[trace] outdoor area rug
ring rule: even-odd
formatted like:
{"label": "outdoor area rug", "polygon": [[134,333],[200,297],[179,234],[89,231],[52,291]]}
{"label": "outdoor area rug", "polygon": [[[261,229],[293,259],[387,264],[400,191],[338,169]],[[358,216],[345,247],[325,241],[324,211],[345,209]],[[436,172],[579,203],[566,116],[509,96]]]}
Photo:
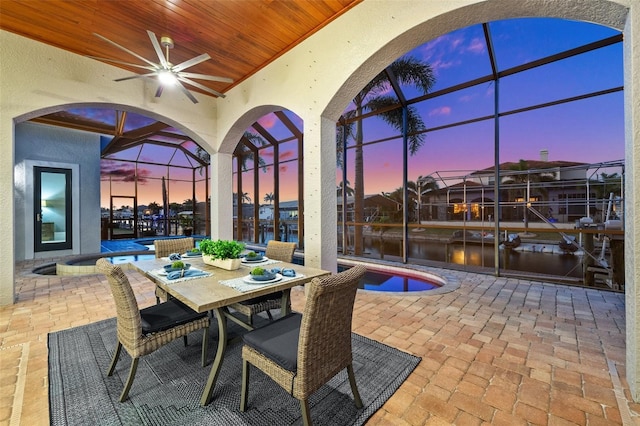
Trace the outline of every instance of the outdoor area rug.
{"label": "outdoor area rug", "polygon": [[[115,318],[49,334],[49,396],[51,425],[58,425],[295,425],[302,424],[299,402],[256,368],[251,368],[248,408],[245,414],[239,411],[241,383],[241,338],[229,344],[211,403],[205,407],[200,406],[199,401],[209,373],[217,344],[217,327],[214,320],[210,329],[209,365],[202,368],[200,362],[202,333],[196,331],[189,336],[189,345],[185,348],[182,339],[178,339],[149,355],[142,357],[128,399],[121,404],[118,400],[129,370],[131,359],[124,349],[113,375],[109,378],[106,374],[116,343],[116,331]],[[421,359],[353,333],[354,369],[358,386],[364,405],[364,409],[356,410],[345,369],[311,396],[310,401],[312,419],[315,425],[361,425],[386,402],[419,363]]]}

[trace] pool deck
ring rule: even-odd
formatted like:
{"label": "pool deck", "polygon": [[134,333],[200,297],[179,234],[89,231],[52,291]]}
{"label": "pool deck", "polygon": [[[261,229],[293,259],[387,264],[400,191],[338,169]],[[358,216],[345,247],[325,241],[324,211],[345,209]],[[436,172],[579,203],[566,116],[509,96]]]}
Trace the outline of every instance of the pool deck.
{"label": "pool deck", "polygon": [[[369,421],[368,425],[640,425],[640,405],[631,400],[625,376],[625,296],[621,293],[457,271],[443,270],[458,280],[460,286],[451,292],[393,295],[359,290],[354,307],[353,328],[355,332],[421,357],[422,361],[400,388]],[[106,280],[102,275],[68,276],[43,276],[30,273],[43,260],[18,262],[16,266],[17,303],[0,308],[0,342],[2,397],[0,424],[49,425],[48,398],[47,333],[115,317],[115,306]],[[154,285],[137,272],[127,271],[141,308],[155,304]],[[298,286],[291,292],[294,310],[302,310],[305,299],[304,290]],[[53,258],[46,261],[65,260]]]}

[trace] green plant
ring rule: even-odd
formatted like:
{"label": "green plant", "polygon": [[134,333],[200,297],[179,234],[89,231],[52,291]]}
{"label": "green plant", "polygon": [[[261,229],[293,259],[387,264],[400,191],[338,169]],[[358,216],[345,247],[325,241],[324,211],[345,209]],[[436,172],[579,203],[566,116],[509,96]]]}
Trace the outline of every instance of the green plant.
{"label": "green plant", "polygon": [[265,271],[264,269],[260,267],[256,267],[249,273],[252,275],[263,275]]}
{"label": "green plant", "polygon": [[182,261],[174,261],[171,266],[173,268],[178,269],[182,269],[186,266],[185,265]]}
{"label": "green plant", "polygon": [[253,258],[257,256],[257,254],[253,251],[249,251],[246,255],[247,258]]}
{"label": "green plant", "polygon": [[234,259],[239,257],[244,248],[244,244],[233,240],[215,240],[203,239],[200,243],[200,249],[203,254],[211,256],[214,259]]}
{"label": "green plant", "polygon": [[185,215],[180,215],[179,218],[180,223],[183,228],[192,228],[193,226],[193,219],[191,216]]}

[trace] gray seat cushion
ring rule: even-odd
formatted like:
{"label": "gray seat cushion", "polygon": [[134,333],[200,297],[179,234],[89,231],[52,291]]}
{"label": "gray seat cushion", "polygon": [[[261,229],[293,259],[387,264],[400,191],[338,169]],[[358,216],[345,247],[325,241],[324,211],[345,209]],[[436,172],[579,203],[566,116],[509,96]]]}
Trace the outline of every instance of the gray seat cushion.
{"label": "gray seat cushion", "polygon": [[278,319],[262,327],[247,333],[243,336],[243,340],[246,345],[254,349],[289,371],[295,372],[297,369],[297,360],[298,344],[302,315],[298,313],[293,313],[285,317]]}
{"label": "gray seat cushion", "polygon": [[208,313],[198,313],[176,299],[170,299],[169,301],[145,308],[140,311],[142,327],[142,333],[147,334],[161,331],[202,318],[206,317]]}

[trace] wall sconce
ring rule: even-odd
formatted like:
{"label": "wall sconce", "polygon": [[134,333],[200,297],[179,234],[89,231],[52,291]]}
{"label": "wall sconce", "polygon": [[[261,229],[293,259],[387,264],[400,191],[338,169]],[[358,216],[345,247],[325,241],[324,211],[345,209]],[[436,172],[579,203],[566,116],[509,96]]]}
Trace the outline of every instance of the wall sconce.
{"label": "wall sconce", "polygon": [[41,200],[41,207],[50,207],[51,205],[50,201],[48,200]]}

